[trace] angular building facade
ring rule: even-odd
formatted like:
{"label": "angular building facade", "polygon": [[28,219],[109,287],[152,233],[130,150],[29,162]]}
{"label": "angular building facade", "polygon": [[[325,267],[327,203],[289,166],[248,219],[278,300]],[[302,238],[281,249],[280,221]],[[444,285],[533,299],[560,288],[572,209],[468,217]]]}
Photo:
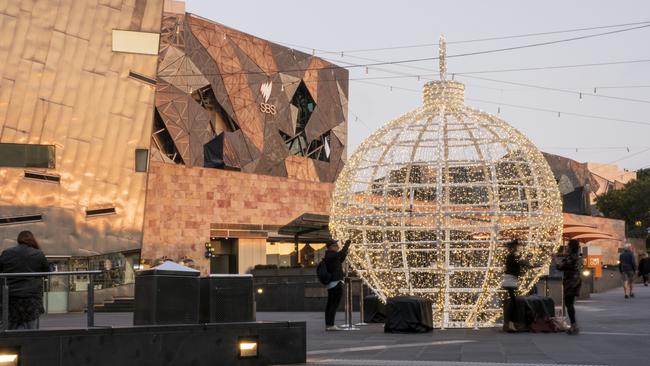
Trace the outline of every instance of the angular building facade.
{"label": "angular building facade", "polygon": [[[0,249],[14,245],[18,233],[24,229],[34,232],[48,258],[58,270],[103,269],[97,289],[116,288],[132,282],[134,269],[166,258],[189,261],[205,272],[245,272],[253,265],[266,263],[269,249],[283,239],[277,229],[303,213],[328,213],[333,182],[345,162],[347,123],[347,71],[316,57],[281,46],[184,12],[184,2],[169,0],[118,0],[0,1]],[[87,278],[52,281],[52,307],[73,308],[74,292],[85,287]],[[216,247],[215,255],[206,256],[205,242]]]}

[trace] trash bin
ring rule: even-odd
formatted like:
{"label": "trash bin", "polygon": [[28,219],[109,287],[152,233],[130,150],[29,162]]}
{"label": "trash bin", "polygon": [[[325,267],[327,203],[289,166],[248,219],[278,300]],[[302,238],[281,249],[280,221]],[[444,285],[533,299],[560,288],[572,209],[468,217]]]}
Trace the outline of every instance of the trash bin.
{"label": "trash bin", "polygon": [[134,325],[174,324],[199,324],[199,302],[200,298],[199,283],[200,271],[171,262],[166,262],[158,266],[138,272],[135,279],[135,300]]}
{"label": "trash bin", "polygon": [[240,322],[246,322],[255,321],[255,310],[253,288],[253,276],[249,274],[236,275],[224,274],[215,274],[201,278],[201,291],[200,322],[205,323]]}

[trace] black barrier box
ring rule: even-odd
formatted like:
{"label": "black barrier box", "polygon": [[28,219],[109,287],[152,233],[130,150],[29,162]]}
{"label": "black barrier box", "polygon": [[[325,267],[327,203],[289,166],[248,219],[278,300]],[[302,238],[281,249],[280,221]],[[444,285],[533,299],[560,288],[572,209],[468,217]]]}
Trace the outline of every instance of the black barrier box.
{"label": "black barrier box", "polygon": [[253,290],[253,277],[249,274],[240,275],[214,274],[200,279],[201,284],[200,319],[202,323],[244,322],[255,321],[255,310]]}
{"label": "black barrier box", "polygon": [[433,323],[432,302],[428,299],[412,296],[400,296],[396,297],[388,298],[386,305],[386,319],[384,327],[384,332],[389,333],[422,333],[431,331],[433,328]]}
{"label": "black barrier box", "polygon": [[199,271],[171,262],[166,262],[161,265],[148,270],[137,272],[135,280],[135,300],[134,325],[189,324],[199,324],[199,302],[200,298],[199,283]]}

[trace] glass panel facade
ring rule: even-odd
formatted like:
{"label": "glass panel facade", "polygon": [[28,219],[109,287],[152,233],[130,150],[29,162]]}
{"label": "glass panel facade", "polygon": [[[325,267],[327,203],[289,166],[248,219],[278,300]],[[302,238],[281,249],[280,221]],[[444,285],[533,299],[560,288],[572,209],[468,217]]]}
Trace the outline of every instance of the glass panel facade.
{"label": "glass panel facade", "polygon": [[52,169],[55,168],[55,145],[49,145],[25,144],[0,143],[0,166],[5,167],[15,167],[48,168]]}
{"label": "glass panel facade", "polygon": [[[139,264],[139,258],[140,256],[138,252],[125,254],[123,253],[113,253],[94,256],[72,258],[70,261],[70,271],[101,270],[101,274],[95,276],[94,283],[95,289],[103,289],[134,283],[135,277],[135,273],[134,266]],[[86,275],[72,276],[70,287],[70,291],[86,291],[89,279]]]}
{"label": "glass panel facade", "polygon": [[[266,249],[266,253],[267,265],[275,265],[279,267],[292,267],[292,258],[295,257],[295,244],[291,242],[267,242]],[[300,266],[315,266],[324,256],[326,248],[324,243],[299,243],[298,247],[300,255]]]}

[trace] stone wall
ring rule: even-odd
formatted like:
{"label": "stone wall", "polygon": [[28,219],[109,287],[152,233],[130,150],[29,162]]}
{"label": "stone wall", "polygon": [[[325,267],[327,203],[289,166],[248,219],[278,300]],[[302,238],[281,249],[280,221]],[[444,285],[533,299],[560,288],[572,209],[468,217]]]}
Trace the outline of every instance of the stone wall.
{"label": "stone wall", "polygon": [[210,240],[210,224],[229,224],[284,225],[304,213],[329,214],[333,183],[323,183],[223,170],[182,166],[151,161],[148,180],[142,253],[142,259],[154,259],[166,256],[175,260],[185,256],[192,258],[200,269],[205,272],[209,263],[204,257],[204,243]]}

